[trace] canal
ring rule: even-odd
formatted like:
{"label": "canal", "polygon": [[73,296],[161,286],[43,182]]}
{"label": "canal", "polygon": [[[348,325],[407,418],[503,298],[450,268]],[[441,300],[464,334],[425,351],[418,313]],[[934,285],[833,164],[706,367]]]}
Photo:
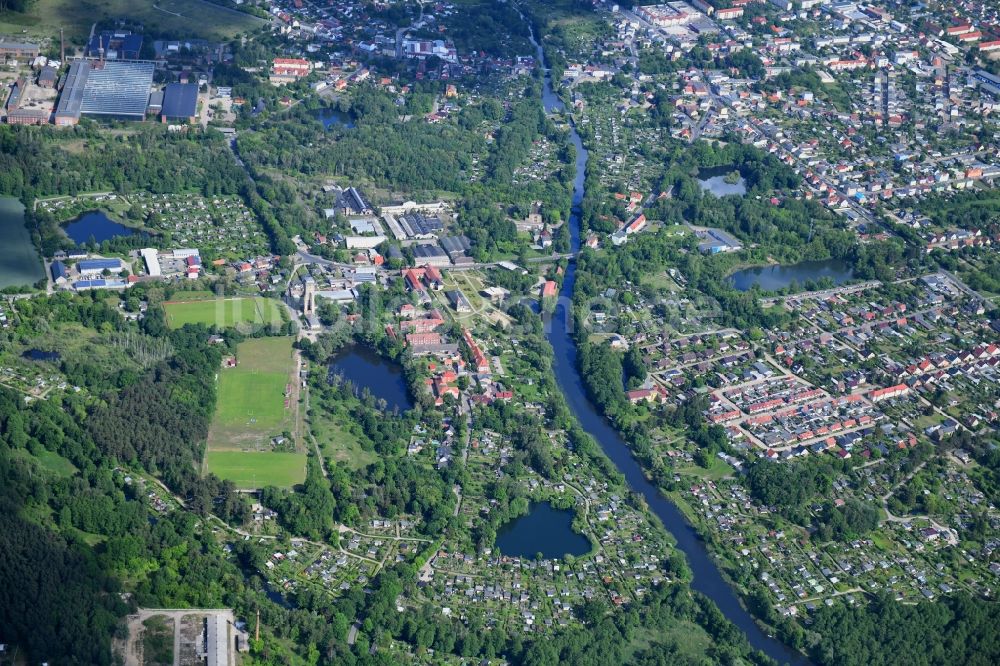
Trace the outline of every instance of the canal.
{"label": "canal", "polygon": [[[587,397],[576,363],[576,348],[570,329],[571,314],[568,310],[573,295],[576,265],[572,260],[567,269],[560,293],[556,310],[547,323],[547,336],[554,352],[554,366],[557,382],[570,408],[582,426],[597,442],[623,475],[631,489],[643,497],[652,511],[676,539],[677,546],[686,556],[693,573],[692,587],[712,599],[726,617],[746,635],[751,646],[780,663],[805,664],[809,663],[803,656],[765,633],[744,607],[710,556],[704,543],[676,506],[662,495],[654,484],[647,479],[640,465],[633,457],[626,443]],[[571,251],[575,253],[580,248],[580,208],[584,193],[584,179],[588,156],[574,127],[570,123],[570,138],[577,151],[576,166],[570,221]],[[542,101],[547,112],[564,110],[564,106],[552,90],[550,74],[545,66],[544,54],[531,31],[530,39],[536,49],[538,61],[545,72],[543,83]]]}

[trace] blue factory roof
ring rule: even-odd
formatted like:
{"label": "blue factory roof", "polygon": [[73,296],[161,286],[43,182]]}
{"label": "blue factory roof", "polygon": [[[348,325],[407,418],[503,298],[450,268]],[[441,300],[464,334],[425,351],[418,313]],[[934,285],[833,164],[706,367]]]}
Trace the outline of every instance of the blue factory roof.
{"label": "blue factory roof", "polygon": [[120,270],[122,265],[121,261],[118,259],[91,259],[87,260],[82,260],[77,263],[78,270],[84,271],[99,270]]}
{"label": "blue factory roof", "polygon": [[80,280],[73,283],[73,288],[79,290],[101,288],[121,288],[125,287],[127,283],[121,280],[93,279],[89,280]]}
{"label": "blue factory roof", "polygon": [[100,55],[100,50],[103,46],[106,57],[129,58],[137,58],[143,42],[143,36],[139,34],[117,34],[106,31],[93,36],[87,46],[87,56],[96,57]]}
{"label": "blue factory roof", "polygon": [[54,281],[60,278],[66,278],[68,274],[67,268],[63,262],[59,261],[54,261],[50,267],[51,274]]}

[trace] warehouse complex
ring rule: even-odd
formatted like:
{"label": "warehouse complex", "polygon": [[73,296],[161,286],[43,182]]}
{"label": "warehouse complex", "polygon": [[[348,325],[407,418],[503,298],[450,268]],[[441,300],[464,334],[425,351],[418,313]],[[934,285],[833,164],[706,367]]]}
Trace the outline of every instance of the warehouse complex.
{"label": "warehouse complex", "polygon": [[153,80],[154,63],[150,61],[106,61],[78,60],[71,64],[55,114],[55,124],[64,126],[77,124],[81,116],[90,116],[114,119],[127,119],[142,120],[145,116]]}

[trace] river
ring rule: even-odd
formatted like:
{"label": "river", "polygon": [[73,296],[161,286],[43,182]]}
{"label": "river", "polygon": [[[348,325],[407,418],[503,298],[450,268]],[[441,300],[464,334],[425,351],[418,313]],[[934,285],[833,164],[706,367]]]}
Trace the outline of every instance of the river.
{"label": "river", "polygon": [[[587,397],[576,363],[576,347],[571,335],[569,306],[573,295],[576,265],[570,261],[560,292],[556,310],[547,323],[547,336],[554,351],[554,366],[557,382],[570,408],[584,429],[593,437],[624,476],[630,488],[642,496],[652,511],[676,539],[677,546],[686,556],[693,573],[692,588],[711,598],[729,620],[745,633],[751,646],[780,663],[809,664],[803,656],[765,633],[744,607],[710,556],[704,543],[676,506],[662,495],[654,484],[648,480],[625,442]],[[584,180],[588,155],[577,132],[570,123],[570,138],[577,151],[576,166],[570,221],[571,250],[574,254],[580,247],[580,208],[584,193]],[[543,83],[542,101],[546,112],[564,111],[564,106],[552,90],[550,74],[545,65],[543,51],[531,32],[530,40],[536,49],[538,62],[545,72]]]}

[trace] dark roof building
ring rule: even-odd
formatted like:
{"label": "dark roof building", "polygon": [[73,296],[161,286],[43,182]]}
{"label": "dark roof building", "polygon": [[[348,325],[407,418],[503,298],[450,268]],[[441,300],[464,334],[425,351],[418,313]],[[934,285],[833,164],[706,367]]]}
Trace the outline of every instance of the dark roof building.
{"label": "dark roof building", "polygon": [[144,119],[148,104],[155,63],[148,61],[97,61],[77,60],[71,64],[55,114],[55,124],[60,125],[72,125],[77,123],[81,115],[122,119]]}
{"label": "dark roof building", "polygon": [[4,57],[27,58],[36,58],[39,54],[39,49],[38,45],[30,43],[0,40],[0,56]]}
{"label": "dark roof building", "polygon": [[39,86],[43,88],[54,88],[57,80],[57,72],[55,68],[51,66],[44,66],[40,72],[37,81]]}
{"label": "dark roof building", "polygon": [[415,261],[415,265],[447,266],[451,263],[447,254],[439,247],[433,244],[419,244],[411,247]]}
{"label": "dark roof building", "polygon": [[345,215],[371,215],[374,211],[371,205],[357,188],[350,187],[340,193],[333,208],[341,210]]}
{"label": "dark roof building", "polygon": [[26,86],[26,81],[23,77],[19,77],[12,86],[10,94],[6,103],[7,110],[13,110],[18,108],[20,103],[21,97]]}
{"label": "dark roof building", "polygon": [[77,270],[82,274],[95,273],[99,273],[105,270],[116,272],[121,271],[123,267],[122,260],[115,258],[100,258],[94,259],[81,260],[77,264]]}
{"label": "dark roof building", "polygon": [[107,60],[123,59],[128,60],[139,59],[143,41],[143,36],[126,31],[105,31],[93,36],[87,46],[87,57],[99,58],[103,56]]}
{"label": "dark roof building", "polygon": [[465,234],[457,236],[450,236],[442,238],[440,242],[445,251],[454,258],[455,256],[463,254],[472,250],[471,242]]}
{"label": "dark roof building", "polygon": [[68,279],[68,273],[66,265],[61,261],[55,261],[51,264],[50,269],[53,281],[57,281],[61,279]]}
{"label": "dark roof building", "polygon": [[193,121],[197,113],[198,84],[194,83],[171,83],[166,86],[163,96],[161,115],[163,120],[181,120],[187,122]]}
{"label": "dark roof building", "polygon": [[432,235],[443,229],[443,225],[442,221],[439,217],[431,216],[426,216],[418,212],[410,212],[398,218],[398,221],[408,235],[413,236],[427,236]]}

